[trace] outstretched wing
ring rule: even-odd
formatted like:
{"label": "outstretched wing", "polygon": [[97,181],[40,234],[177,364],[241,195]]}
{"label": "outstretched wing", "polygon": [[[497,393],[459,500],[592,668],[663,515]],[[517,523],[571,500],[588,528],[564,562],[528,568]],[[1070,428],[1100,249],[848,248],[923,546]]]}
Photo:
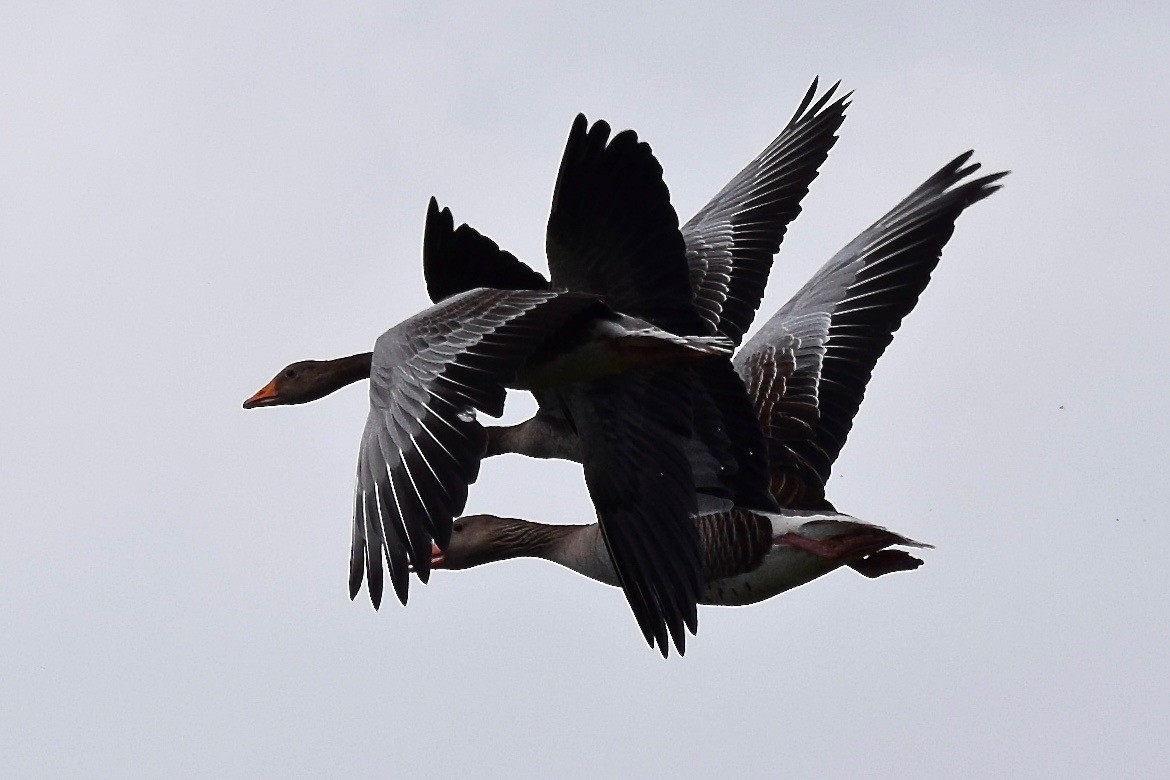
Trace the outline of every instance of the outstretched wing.
{"label": "outstretched wing", "polygon": [[615,311],[644,319],[681,336],[708,333],[693,304],[684,243],[660,166],[647,143],[640,142],[634,130],[623,131],[610,138],[610,126],[602,120],[589,127],[585,115],[578,115],[573,123],[560,166],[546,234],[546,248],[552,284],[557,288],[597,294]]}
{"label": "outstretched wing", "polygon": [[[773,491],[779,503],[790,508],[825,508],[824,485],[850,430],[873,369],[904,318],[914,308],[954,230],[955,221],[966,208],[996,191],[1006,171],[964,181],[981,166],[967,163],[972,153],[967,151],[940,170],[903,201],[834,256],[737,354],[734,363],[756,400],[757,408],[780,410],[780,424],[774,411],[767,411],[770,422],[764,429],[769,442]],[[785,412],[789,404],[798,404],[791,416]]]}
{"label": "outstretched wing", "polygon": [[777,138],[751,162],[682,228],[695,306],[712,332],[726,335],[739,345],[762,300],[772,263],[790,223],[801,211],[800,203],[836,141],[850,94],[829,103],[839,84],[835,84],[814,103],[818,83],[815,79],[793,117]]}
{"label": "outstretched wing", "polygon": [[449,208],[440,209],[436,199],[432,197],[429,203],[424,236],[423,269],[429,297],[435,303],[453,295],[477,288],[487,288],[511,290],[544,290],[549,288],[547,280],[539,273],[491,240],[465,223],[455,229],[453,217]]}
{"label": "outstretched wing", "polygon": [[564,323],[597,303],[596,297],[547,291],[509,291],[478,289],[456,295],[389,330],[377,340],[371,365],[370,411],[362,439],[358,464],[350,571],[350,596],[354,597],[367,574],[372,604],[378,608],[382,597],[384,553],[397,598],[406,603],[410,567],[424,582],[428,579],[432,541],[445,548],[453,519],[465,506],[468,485],[476,479],[485,444],[485,432],[475,420],[476,410],[498,417],[504,409],[505,387],[536,348]]}

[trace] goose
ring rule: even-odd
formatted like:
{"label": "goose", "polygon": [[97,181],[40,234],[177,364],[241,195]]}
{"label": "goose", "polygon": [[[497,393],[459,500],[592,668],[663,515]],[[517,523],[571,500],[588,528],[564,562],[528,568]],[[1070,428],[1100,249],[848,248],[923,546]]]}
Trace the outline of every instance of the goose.
{"label": "goose", "polygon": [[[845,565],[870,578],[917,568],[923,561],[896,547],[930,547],[892,531],[838,512],[825,496],[825,483],[851,428],[873,368],[925,288],[960,215],[968,207],[998,190],[1006,171],[969,179],[980,167],[967,151],[946,165],[830,259],[734,357],[734,366],[747,385],[768,444],[772,495],[783,508],[778,512],[752,512],[740,508],[696,517],[704,568],[701,604],[737,606],[764,601]],[[589,578],[612,585],[617,583],[611,558],[600,541],[597,526],[541,523],[480,513],[456,519],[447,549],[433,551],[433,569],[459,570],[517,557],[536,557],[555,562]]]}
{"label": "goose", "polygon": [[[572,458],[581,462],[602,538],[644,638],[666,656],[671,642],[682,655],[687,631],[695,633],[702,566],[698,535],[692,519],[711,498],[716,506],[777,510],[768,488],[766,444],[746,390],[728,358],[735,343],[723,333],[709,332],[692,300],[686,246],[658,164],[649,147],[630,130],[610,137],[608,124],[576,118],[554,192],[548,251],[551,280],[536,290],[461,285],[459,290],[437,290],[437,276],[427,273],[437,306],[382,335],[372,352],[331,361],[297,361],[245,402],[247,408],[308,402],[368,376],[372,408],[361,446],[352,540],[349,595],[354,598],[366,576],[375,609],[381,604],[383,548],[395,593],[405,604],[410,570],[427,582],[432,552],[448,545],[452,519],[464,510],[467,488],[489,448],[487,431],[474,420],[474,410],[499,417],[505,387],[531,390],[572,434]],[[593,304],[514,343],[480,320],[493,309],[466,308],[496,293],[582,296]],[[486,253],[506,277],[526,266],[466,225],[455,230],[451,212],[430,199],[424,235],[424,269],[449,268]],[[485,377],[456,370],[489,357],[499,361]],[[455,445],[435,433],[457,432]],[[500,341],[494,353],[479,342]],[[453,383],[459,398],[442,396]],[[512,299],[491,300],[492,306],[509,305]],[[487,329],[480,341],[469,337]]]}
{"label": "goose", "polygon": [[[658,623],[680,632],[682,624],[694,625],[699,572],[698,543],[690,518],[697,509],[687,461],[666,445],[650,446],[659,435],[686,429],[686,392],[675,392],[676,410],[659,403],[659,393],[639,376],[643,366],[728,359],[732,348],[720,337],[680,337],[609,309],[594,295],[556,291],[513,291],[479,288],[453,296],[396,325],[377,339],[373,351],[328,361],[299,361],[286,367],[244,403],[246,409],[311,402],[360,379],[370,378],[370,410],[360,444],[350,562],[350,597],[355,597],[366,575],[373,607],[379,607],[383,589],[383,554],[396,596],[406,604],[410,570],[426,583],[433,549],[443,549],[450,539],[452,519],[464,510],[468,487],[476,478],[486,436],[475,420],[476,411],[498,417],[503,411],[506,388],[545,389],[571,385],[604,388],[596,394],[573,392],[574,409],[587,424],[578,427],[583,450],[602,453],[600,466],[585,458],[602,526],[618,525],[611,544],[616,558],[634,570],[616,572],[642,587],[639,618],[660,642],[666,638]],[[633,449],[594,433],[608,426],[626,429],[640,437]],[[628,490],[630,479],[642,479],[648,489],[644,495]],[[428,224],[427,241],[443,234],[442,222]]]}

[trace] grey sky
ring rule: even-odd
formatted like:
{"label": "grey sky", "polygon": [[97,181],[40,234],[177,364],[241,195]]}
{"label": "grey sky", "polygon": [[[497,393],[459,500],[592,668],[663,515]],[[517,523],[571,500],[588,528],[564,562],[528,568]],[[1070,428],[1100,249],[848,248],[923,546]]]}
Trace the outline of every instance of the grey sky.
{"label": "grey sky", "polygon": [[[0,422],[0,753],[13,775],[327,775],[618,773],[881,776],[1162,775],[1169,771],[1170,651],[1166,453],[1170,276],[1166,255],[1169,14],[1157,3],[1096,9],[1066,4],[883,4],[811,10],[788,4],[627,7],[626,3],[474,9],[451,4],[388,11],[389,4],[46,4],[0,4],[0,334],[8,370]],[[846,570],[745,610],[707,608],[686,657],[665,662],[644,646],[620,593],[537,561],[436,577],[402,608],[346,599],[350,496],[366,391],[356,386],[311,406],[244,413],[239,403],[288,361],[368,350],[379,333],[425,304],[420,261],[422,218],[430,195],[522,257],[542,266],[543,227],[561,148],[575,112],[637,129],[660,155],[679,215],[685,220],[782,128],[814,74],[857,91],[840,138],[778,256],[762,315],[772,313],[828,256],[954,155],[972,146],[989,170],[1013,168],[1004,190],[964,215],[930,287],[881,362],[828,492],[840,509],[936,545],[921,570],[868,582]],[[536,519],[582,522],[592,518],[577,466],[503,458],[485,465],[468,507]]]}

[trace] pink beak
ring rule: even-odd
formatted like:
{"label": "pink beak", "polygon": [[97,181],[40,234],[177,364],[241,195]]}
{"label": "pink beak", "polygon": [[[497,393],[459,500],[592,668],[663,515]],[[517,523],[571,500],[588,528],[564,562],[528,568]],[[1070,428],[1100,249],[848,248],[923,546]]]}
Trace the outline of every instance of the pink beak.
{"label": "pink beak", "polygon": [[[445,557],[444,553],[436,544],[432,542],[432,546],[430,566],[433,569],[440,569],[445,567]],[[415,568],[413,564],[409,564],[408,570],[414,572]]]}

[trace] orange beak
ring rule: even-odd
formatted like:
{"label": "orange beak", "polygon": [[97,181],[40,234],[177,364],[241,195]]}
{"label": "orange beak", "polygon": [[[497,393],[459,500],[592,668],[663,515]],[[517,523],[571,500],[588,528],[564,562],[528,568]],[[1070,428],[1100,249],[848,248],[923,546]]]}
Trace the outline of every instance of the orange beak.
{"label": "orange beak", "polygon": [[276,380],[274,379],[266,385],[243,403],[243,408],[248,409],[260,406],[269,405],[279,397],[276,387]]}

